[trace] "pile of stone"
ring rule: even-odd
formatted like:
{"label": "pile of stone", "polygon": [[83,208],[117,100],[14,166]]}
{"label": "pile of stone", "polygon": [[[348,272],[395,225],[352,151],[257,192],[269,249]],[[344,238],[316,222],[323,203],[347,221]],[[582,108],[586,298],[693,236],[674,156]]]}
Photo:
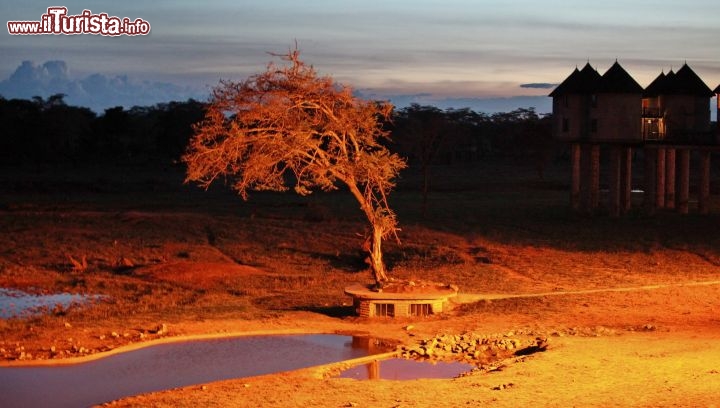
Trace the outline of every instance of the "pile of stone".
{"label": "pile of stone", "polygon": [[418,358],[436,360],[458,360],[468,362],[484,363],[513,355],[525,355],[540,351],[544,351],[547,347],[547,338],[541,337],[524,339],[518,338],[511,334],[497,335],[483,335],[475,333],[467,333],[459,335],[442,334],[432,338],[423,340],[414,346],[401,346],[401,356],[405,358]]}
{"label": "pile of stone", "polygon": [[[98,345],[95,341],[95,348],[81,346],[78,339],[68,338],[64,341],[60,341],[48,347],[43,347],[34,350],[35,355],[18,342],[12,344],[0,339],[0,360],[35,360],[56,359],[72,357],[79,357],[83,356],[111,350],[118,346],[134,341],[142,341],[148,339],[153,339],[169,335],[169,330],[167,324],[161,323],[149,329],[133,329],[140,331],[134,335],[127,331],[113,331],[107,334],[100,334],[96,338],[105,344]],[[65,322],[65,328],[73,328],[72,324]]]}

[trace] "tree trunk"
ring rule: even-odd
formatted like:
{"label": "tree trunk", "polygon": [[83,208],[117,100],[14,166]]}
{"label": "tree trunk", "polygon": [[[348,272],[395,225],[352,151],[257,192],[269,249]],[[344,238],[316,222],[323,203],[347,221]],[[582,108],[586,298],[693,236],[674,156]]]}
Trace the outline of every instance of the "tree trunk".
{"label": "tree trunk", "polygon": [[381,250],[383,232],[380,226],[373,225],[370,249],[370,257],[369,255],[371,269],[376,282],[380,286],[389,279],[386,274],[383,259],[382,248]]}
{"label": "tree trunk", "polygon": [[358,202],[372,228],[371,236],[366,240],[363,246],[369,253],[369,262],[372,274],[375,280],[377,285],[381,287],[383,283],[388,281],[383,260],[382,251],[382,241],[384,232],[382,221],[376,218],[375,210],[371,204],[362,193],[353,179],[349,178],[342,179],[349,188],[351,192]]}

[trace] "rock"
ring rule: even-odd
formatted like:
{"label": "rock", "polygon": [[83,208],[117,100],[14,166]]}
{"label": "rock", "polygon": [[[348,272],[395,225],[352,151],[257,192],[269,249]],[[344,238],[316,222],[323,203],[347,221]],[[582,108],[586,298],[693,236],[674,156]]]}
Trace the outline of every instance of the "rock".
{"label": "rock", "polygon": [[65,322],[64,325],[65,328],[72,328],[72,326],[69,322]]}
{"label": "rock", "polygon": [[119,334],[118,333],[113,331],[112,333],[111,331],[111,336],[114,338],[118,338],[119,336]]}
{"label": "rock", "polygon": [[167,325],[163,323],[156,328],[155,333],[159,335],[163,335],[167,333]]}
{"label": "rock", "polygon": [[134,263],[129,259],[125,257],[121,257],[116,261],[115,265],[115,269],[122,271],[125,270],[135,267]]}

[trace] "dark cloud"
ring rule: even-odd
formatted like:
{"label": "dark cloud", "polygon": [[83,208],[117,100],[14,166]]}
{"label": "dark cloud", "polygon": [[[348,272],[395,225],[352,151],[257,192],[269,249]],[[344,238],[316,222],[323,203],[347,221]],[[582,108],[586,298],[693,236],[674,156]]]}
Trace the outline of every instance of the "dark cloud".
{"label": "dark cloud", "polygon": [[559,84],[553,83],[527,83],[525,84],[521,84],[520,86],[521,88],[542,89],[551,89],[557,86]]}
{"label": "dark cloud", "polygon": [[125,76],[108,76],[101,74],[94,74],[78,79],[71,78],[68,67],[65,61],[50,61],[37,65],[30,61],[23,61],[13,73],[7,79],[0,81],[0,95],[8,99],[13,98],[29,99],[35,96],[47,97],[51,95],[61,93],[66,95],[65,101],[69,104],[88,107],[97,112],[101,112],[108,107],[123,106],[127,108],[134,106],[147,106],[162,102],[187,100],[193,98],[202,100],[207,97],[209,91],[196,89],[165,82],[139,81],[133,80]]}

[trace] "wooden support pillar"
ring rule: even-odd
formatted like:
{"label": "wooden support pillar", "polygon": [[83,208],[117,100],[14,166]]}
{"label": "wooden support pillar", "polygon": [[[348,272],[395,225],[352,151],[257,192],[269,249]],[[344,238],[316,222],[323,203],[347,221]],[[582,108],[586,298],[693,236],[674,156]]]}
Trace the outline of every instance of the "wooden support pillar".
{"label": "wooden support pillar", "polygon": [[631,210],[632,202],[632,147],[620,147],[621,175],[622,178],[621,183],[621,213],[625,213]]}
{"label": "wooden support pillar", "polygon": [[673,148],[667,148],[665,155],[665,165],[666,175],[665,179],[666,183],[665,194],[665,207],[669,209],[674,209],[676,202],[675,192],[676,186],[676,150]]}
{"label": "wooden support pillar", "polygon": [[677,151],[678,179],[678,194],[677,211],[683,214],[688,214],[689,195],[690,157],[690,151],[686,149],[682,149]]}
{"label": "wooden support pillar", "polygon": [[665,160],[666,156],[665,152],[665,148],[658,148],[657,150],[656,169],[655,167],[656,173],[656,208],[665,208]]}
{"label": "wooden support pillar", "polygon": [[632,147],[624,147],[620,149],[620,175],[621,179],[620,184],[620,213],[627,213],[632,207]]}
{"label": "wooden support pillar", "polygon": [[570,195],[571,208],[577,212],[580,208],[581,175],[581,148],[579,144],[572,144],[571,149],[572,177],[571,175],[571,197]]}
{"label": "wooden support pillar", "polygon": [[649,216],[655,213],[657,200],[656,199],[656,175],[657,177],[656,164],[658,155],[655,149],[647,147],[644,148],[644,185],[643,204],[644,210]]}
{"label": "wooden support pillar", "polygon": [[600,146],[594,143],[591,147],[590,155],[591,159],[590,168],[590,208],[593,210],[597,209],[599,205],[599,192],[600,170]]}
{"label": "wooden support pillar", "polygon": [[700,150],[700,167],[699,169],[700,173],[698,191],[698,210],[700,214],[707,214],[709,211],[710,183],[710,162],[711,154],[709,150]]}
{"label": "wooden support pillar", "polygon": [[591,159],[591,146],[588,144],[582,144],[580,148],[581,149],[580,160],[580,210],[583,212],[589,212],[591,207],[591,196],[590,192],[591,188],[591,165],[590,167]]}
{"label": "wooden support pillar", "polygon": [[612,147],[610,154],[609,195],[609,211],[611,216],[616,217],[620,215],[621,209],[621,181],[622,177],[621,164],[621,157],[623,148],[619,147]]}

